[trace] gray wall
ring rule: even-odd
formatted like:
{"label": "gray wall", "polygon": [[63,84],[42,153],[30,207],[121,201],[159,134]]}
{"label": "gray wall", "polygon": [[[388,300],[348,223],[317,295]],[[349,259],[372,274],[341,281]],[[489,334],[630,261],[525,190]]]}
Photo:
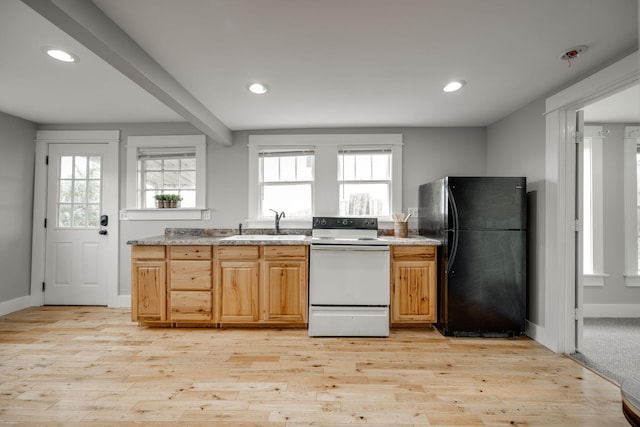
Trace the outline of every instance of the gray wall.
{"label": "gray wall", "polygon": [[545,100],[540,98],[501,120],[489,126],[487,130],[487,174],[499,176],[523,176],[527,177],[528,207],[528,285],[527,293],[528,319],[534,324],[545,326],[544,250],[545,150],[546,125],[544,116]]}
{"label": "gray wall", "polygon": [[2,223],[0,231],[0,303],[30,295],[30,289],[33,189],[36,127],[34,123],[2,113],[0,113],[0,184],[0,216]]}
{"label": "gray wall", "polygon": [[[484,175],[486,171],[486,127],[470,127],[466,128],[360,128],[338,129],[303,129],[240,131],[234,132],[232,147],[224,147],[207,140],[207,197],[208,207],[212,209],[212,219],[205,221],[120,221],[120,295],[130,294],[130,247],[126,244],[128,240],[162,234],[167,227],[206,228],[237,228],[237,224],[247,219],[248,207],[248,135],[254,134],[367,133],[402,133],[404,137],[403,158],[403,210],[417,206],[417,189],[420,184],[449,174],[470,175]],[[125,147],[127,136],[136,135],[198,134],[198,130],[186,123],[82,125],[41,125],[39,130],[58,130],[121,129],[121,140],[120,167],[121,171],[120,196],[121,207],[125,207],[126,181],[126,151]]]}
{"label": "gray wall", "polygon": [[623,149],[625,124],[589,123],[589,125],[601,125],[605,131],[609,131],[604,140],[603,149],[603,205],[604,273],[604,287],[584,287],[584,304],[640,304],[640,288],[626,287],[624,281],[625,260],[624,251],[624,208]]}

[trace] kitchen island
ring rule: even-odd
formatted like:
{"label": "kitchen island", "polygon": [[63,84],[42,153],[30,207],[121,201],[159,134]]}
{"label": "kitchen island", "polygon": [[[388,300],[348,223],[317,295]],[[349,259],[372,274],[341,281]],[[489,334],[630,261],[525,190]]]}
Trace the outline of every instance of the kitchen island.
{"label": "kitchen island", "polygon": [[[306,327],[308,320],[308,273],[310,236],[305,234],[309,230],[286,230],[287,234],[271,235],[272,230],[253,230],[239,239],[231,229],[169,229],[163,235],[127,241],[131,245],[132,299],[132,320],[141,324],[157,326],[199,326],[220,327],[237,326]],[[388,240],[392,250],[390,287],[391,297],[391,325],[424,325],[436,322],[436,248],[438,241],[417,236],[402,238],[380,235],[381,239]]]}

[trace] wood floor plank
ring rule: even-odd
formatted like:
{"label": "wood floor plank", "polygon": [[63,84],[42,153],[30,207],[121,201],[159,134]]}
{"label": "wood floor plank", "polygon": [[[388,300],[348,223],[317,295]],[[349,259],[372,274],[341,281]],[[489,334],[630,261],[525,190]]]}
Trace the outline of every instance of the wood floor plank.
{"label": "wood floor plank", "polygon": [[305,329],[146,328],[131,323],[129,310],[92,307],[42,307],[28,309],[0,317],[0,424],[10,426],[125,426],[133,425],[174,426],[252,426],[289,427],[313,425],[436,426],[626,426],[621,407],[619,388],[571,359],[552,352],[528,338],[512,339],[492,339],[446,338],[433,329],[393,329],[389,338],[309,338]]}

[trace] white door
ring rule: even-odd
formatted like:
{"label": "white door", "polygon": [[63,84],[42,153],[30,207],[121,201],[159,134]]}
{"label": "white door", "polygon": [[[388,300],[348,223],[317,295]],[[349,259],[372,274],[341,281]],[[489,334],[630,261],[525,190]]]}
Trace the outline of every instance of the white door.
{"label": "white door", "polygon": [[118,220],[106,216],[106,203],[112,202],[105,197],[105,185],[116,185],[118,181],[108,184],[106,178],[113,172],[107,144],[49,144],[47,188],[44,304],[49,305],[108,305],[108,279],[111,275],[107,273],[109,240],[118,237],[109,235],[109,222]]}

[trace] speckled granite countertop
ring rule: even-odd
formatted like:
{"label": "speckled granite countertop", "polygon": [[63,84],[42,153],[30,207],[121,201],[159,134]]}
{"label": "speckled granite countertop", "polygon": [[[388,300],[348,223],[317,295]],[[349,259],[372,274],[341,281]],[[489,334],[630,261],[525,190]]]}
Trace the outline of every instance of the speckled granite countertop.
{"label": "speckled granite countertop", "polygon": [[[164,235],[129,240],[127,244],[134,245],[233,245],[311,245],[310,229],[284,229],[277,241],[263,236],[273,234],[273,229],[250,229],[243,233],[246,240],[226,240],[226,238],[237,234],[237,230],[229,229],[189,229],[167,228]],[[412,234],[407,238],[403,238],[381,234],[379,238],[390,241],[390,245],[415,245],[436,246],[441,245],[439,241]],[[289,239],[285,236],[296,236]],[[301,240],[298,236],[306,236]],[[255,236],[255,238],[248,237]]]}

